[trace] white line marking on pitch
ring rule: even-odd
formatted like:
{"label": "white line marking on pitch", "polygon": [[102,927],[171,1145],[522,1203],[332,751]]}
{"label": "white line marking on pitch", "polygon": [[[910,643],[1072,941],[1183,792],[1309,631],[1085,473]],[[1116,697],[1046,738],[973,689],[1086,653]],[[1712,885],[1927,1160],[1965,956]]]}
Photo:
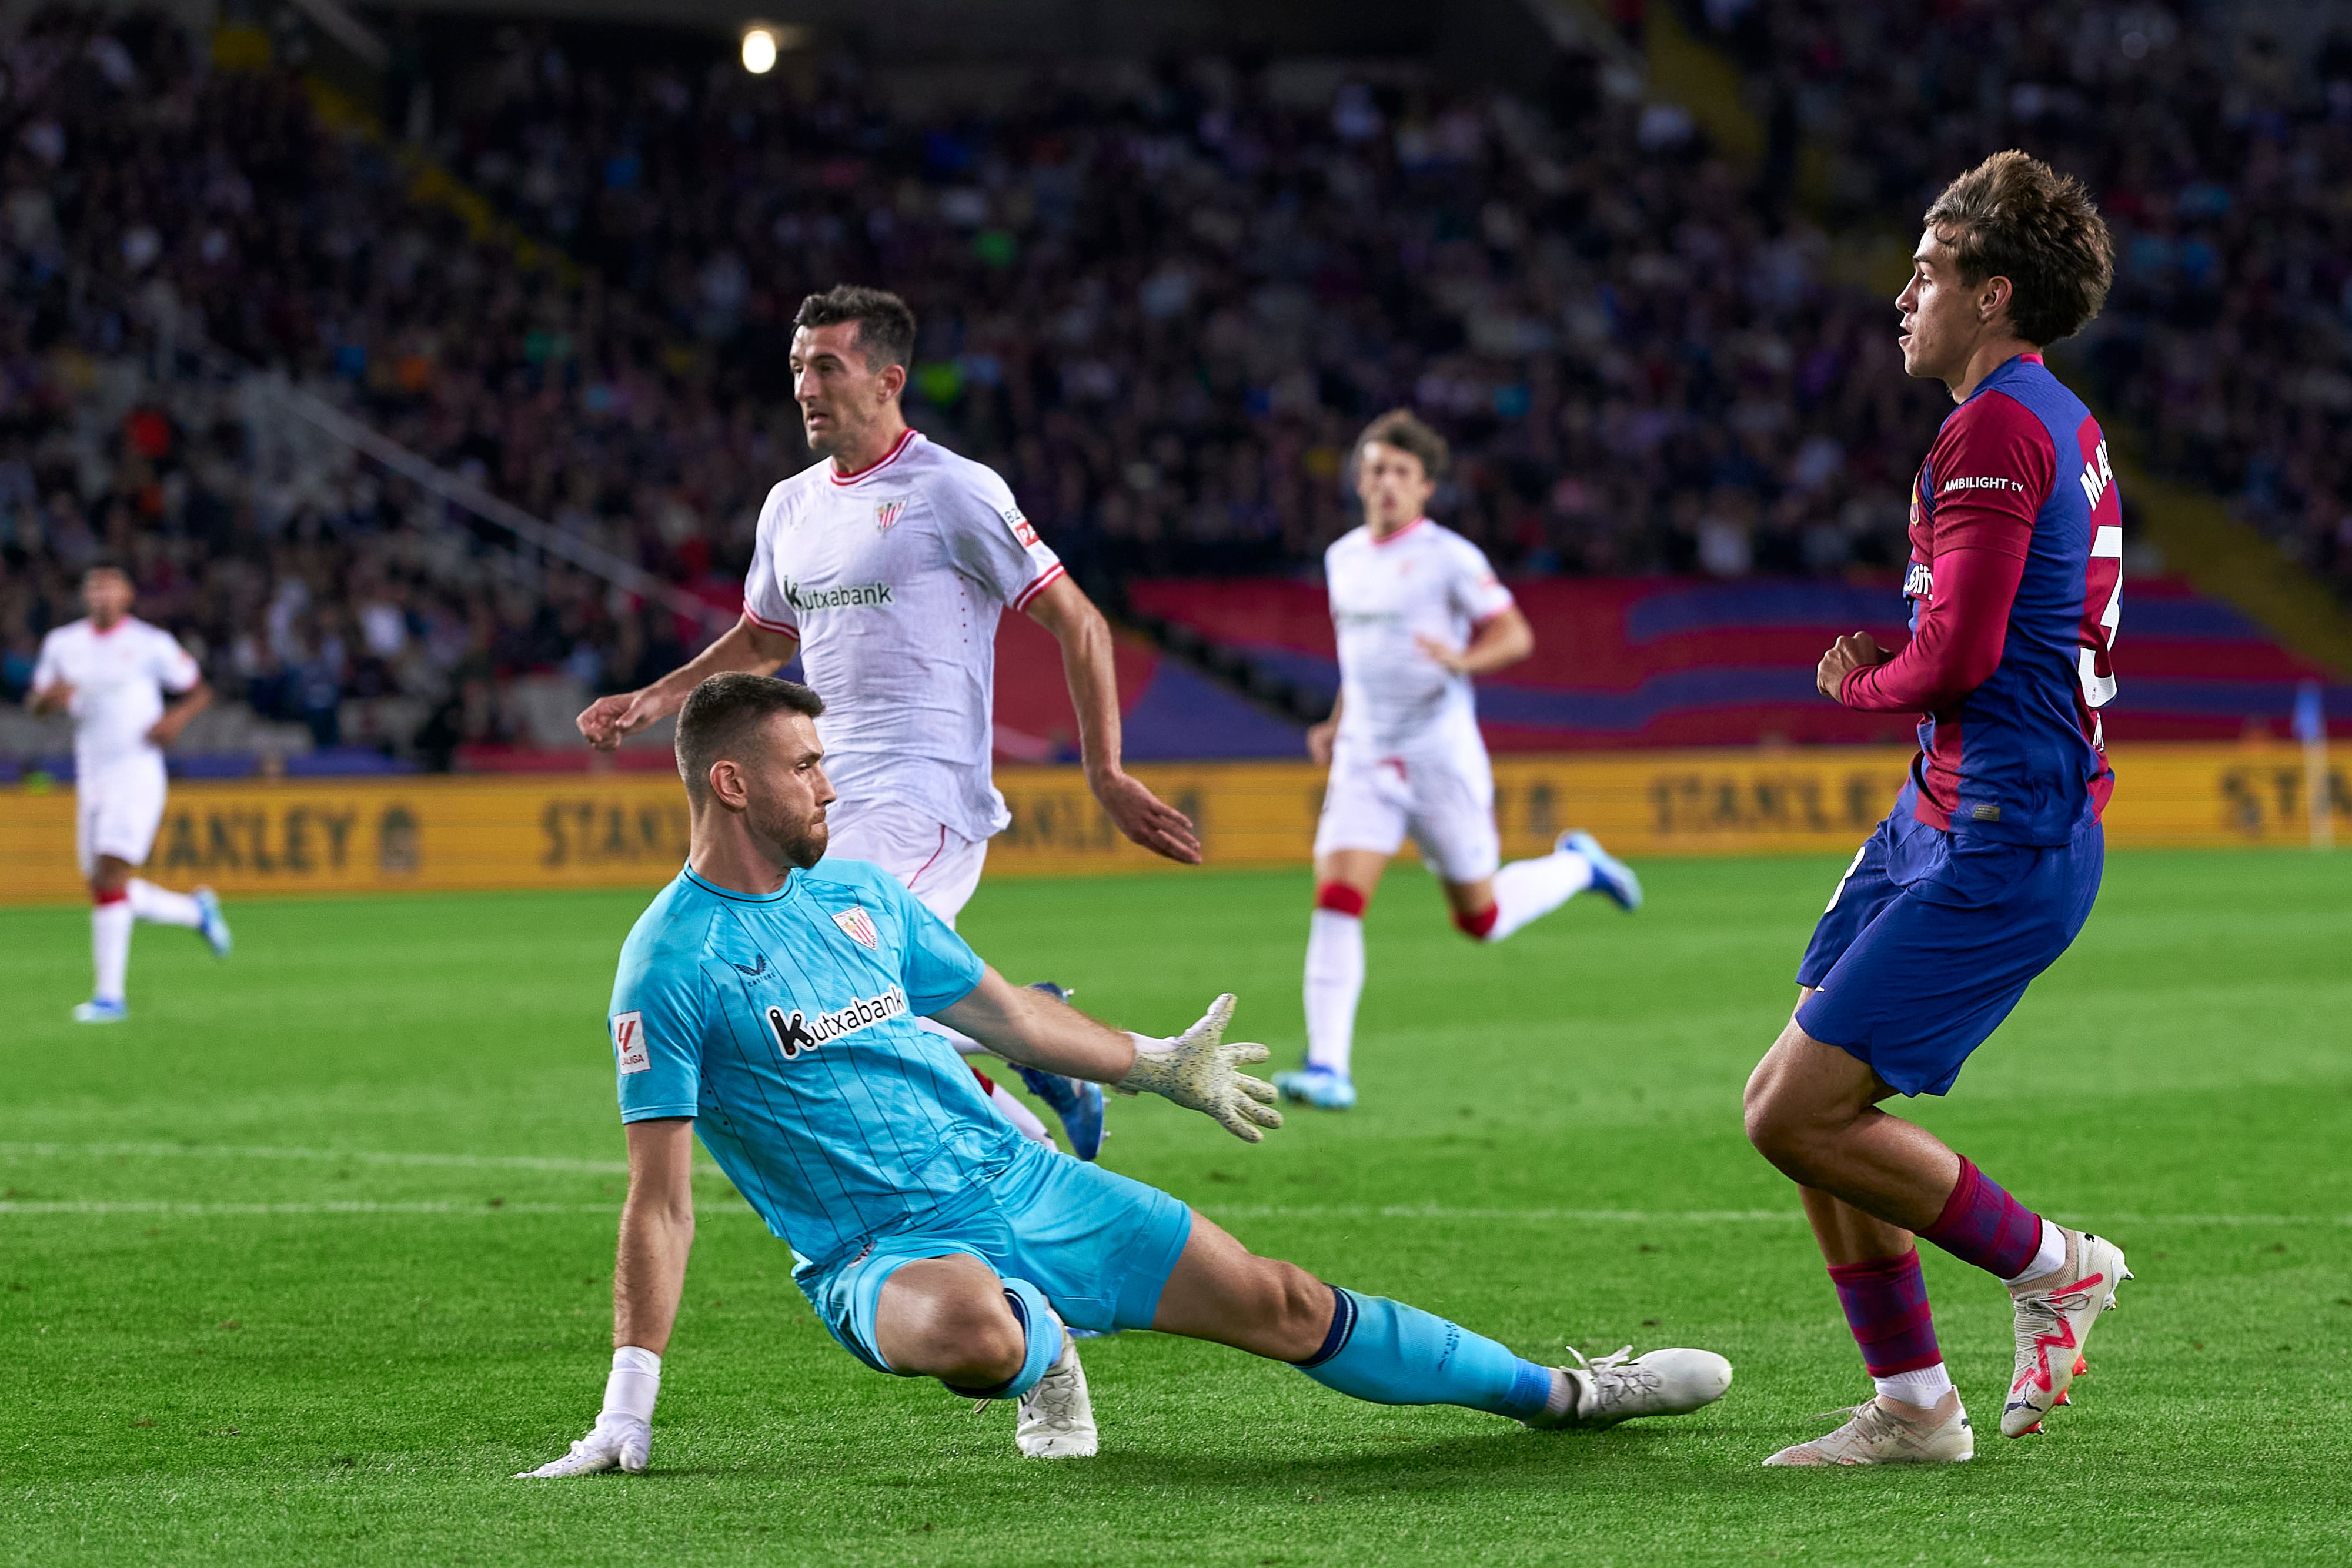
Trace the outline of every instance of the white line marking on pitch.
{"label": "white line marking on pitch", "polygon": [[406,1166],[529,1170],[569,1174],[626,1175],[626,1162],[457,1154],[326,1150],[293,1147],[184,1145],[163,1143],[80,1143],[0,1142],[0,1158],[110,1157],[208,1157],[272,1161],[329,1162]]}
{"label": "white line marking on pitch", "polygon": [[[206,1203],[136,1199],[0,1200],[0,1218],[57,1216],[162,1216],[189,1218],[341,1217],[486,1217],[499,1215],[617,1215],[619,1204],[564,1204],[471,1200],[227,1202]],[[1221,1219],[1415,1219],[1456,1222],[1493,1222],[1648,1224],[1789,1223],[1801,1218],[1798,1212],[1763,1209],[1660,1211],[1549,1208],[1453,1208],[1436,1206],[1339,1206],[1311,1207],[1202,1205],[1201,1212]],[[2106,1218],[2110,1225],[2252,1227],[2352,1227],[2352,1216],[2224,1215],[2120,1215]],[[724,1202],[704,1207],[700,1218],[758,1218],[746,1205]]]}
{"label": "white line marking on pitch", "polygon": [[[1193,1206],[1213,1218],[1331,1219],[1360,1218],[1580,1223],[1790,1223],[1803,1218],[1799,1209],[1646,1210],[1624,1209],[1461,1207],[1430,1205],[1356,1206],[1260,1206],[1212,1204]],[[2058,1215],[2061,1219],[2074,1218],[2103,1225],[2263,1227],[2318,1225],[2352,1227],[2352,1215],[2206,1214],[2114,1213],[2091,1216]]]}
{"label": "white line marking on pitch", "polygon": [[197,1218],[415,1215],[449,1216],[514,1214],[618,1214],[618,1205],[581,1205],[428,1201],[192,1203],[158,1200],[0,1200],[0,1216],[109,1215],[140,1215]]}

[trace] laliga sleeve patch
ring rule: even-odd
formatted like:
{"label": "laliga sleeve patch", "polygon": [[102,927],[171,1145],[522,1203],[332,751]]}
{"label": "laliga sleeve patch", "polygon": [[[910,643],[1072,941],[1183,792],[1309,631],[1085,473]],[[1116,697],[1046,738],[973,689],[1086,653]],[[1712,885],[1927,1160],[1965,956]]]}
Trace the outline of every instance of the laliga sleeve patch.
{"label": "laliga sleeve patch", "polygon": [[647,1071],[650,1065],[646,1041],[641,1010],[632,1010],[614,1016],[612,1020],[612,1030],[619,1072],[625,1074]]}

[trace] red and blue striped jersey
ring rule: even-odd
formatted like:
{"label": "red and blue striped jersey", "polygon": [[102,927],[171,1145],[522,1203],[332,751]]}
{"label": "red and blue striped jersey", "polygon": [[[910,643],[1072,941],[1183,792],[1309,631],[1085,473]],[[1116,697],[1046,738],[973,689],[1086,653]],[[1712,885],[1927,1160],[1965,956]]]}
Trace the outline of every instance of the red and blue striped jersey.
{"label": "red and blue striped jersey", "polygon": [[1946,420],[1915,482],[1909,525],[1911,559],[1906,584],[1913,641],[1889,662],[1849,675],[1840,700],[1855,710],[1920,712],[1920,747],[1903,801],[1921,823],[1943,830],[2030,844],[2062,844],[2099,817],[2114,786],[2099,710],[2116,692],[2112,653],[2121,606],[2120,506],[2102,431],[2084,404],[2052,374],[2040,354],[2027,352],[1995,369]]}

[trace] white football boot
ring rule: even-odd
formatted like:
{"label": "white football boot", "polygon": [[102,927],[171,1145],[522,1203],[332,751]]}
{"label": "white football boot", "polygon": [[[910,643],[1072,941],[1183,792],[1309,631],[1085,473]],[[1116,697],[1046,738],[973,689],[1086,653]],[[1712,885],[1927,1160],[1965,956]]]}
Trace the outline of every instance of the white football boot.
{"label": "white football boot", "polygon": [[1765,1467],[1809,1467],[1967,1462],[1974,1456],[1973,1430],[1956,1389],[1948,1391],[1935,1406],[1925,1409],[1882,1397],[1835,1414],[1851,1416],[1843,1426],[1820,1437],[1782,1449],[1761,1461]]}
{"label": "white football boot", "polygon": [[1054,1322],[1063,1335],[1062,1349],[1045,1375],[1017,1403],[1016,1445],[1024,1457],[1046,1458],[1095,1456],[1098,1444],[1097,1427],[1092,1414],[1087,1382],[1072,1337],[1056,1317]]}
{"label": "white football boot", "polygon": [[1602,1429],[1635,1417],[1687,1414],[1721,1398],[1732,1381],[1732,1364],[1718,1354],[1695,1349],[1660,1349],[1632,1359],[1630,1344],[1609,1355],[1591,1361],[1570,1346],[1578,1365],[1554,1367],[1557,1377],[1553,1398],[1544,1414],[1526,1424],[1542,1429]]}
{"label": "white football boot", "polygon": [[2011,1287],[2014,1309],[2015,1360],[2013,1376],[2000,1423],[2003,1437],[2014,1437],[2039,1432],[2050,1409],[2065,1402],[2072,1378],[2084,1367],[2084,1353],[2090,1332],[2102,1312],[2113,1309],[2117,1286],[2132,1277],[2120,1247],[2104,1238],[2062,1227],[2066,1253],[2058,1270]]}

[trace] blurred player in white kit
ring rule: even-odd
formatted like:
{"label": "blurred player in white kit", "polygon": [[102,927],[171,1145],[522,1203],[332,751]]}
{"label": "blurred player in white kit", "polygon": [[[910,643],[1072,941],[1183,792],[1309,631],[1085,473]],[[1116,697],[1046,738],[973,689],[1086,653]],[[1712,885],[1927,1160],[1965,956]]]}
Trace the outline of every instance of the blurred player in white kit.
{"label": "blurred player in white kit", "polygon": [[1350,1067],[1354,1022],[1365,979],[1362,915],[1385,868],[1410,832],[1442,884],[1456,926],[1474,940],[1496,943],[1591,886],[1629,911],[1642,902],[1639,881],[1585,831],[1562,833],[1552,853],[1501,866],[1489,761],[1477,727],[1471,680],[1525,660],[1534,650],[1532,629],[1476,546],[1425,515],[1449,456],[1444,438],[1406,410],[1381,414],[1359,437],[1351,465],[1366,520],[1327,550],[1326,570],[1341,673],[1341,691],[1332,716],[1308,730],[1309,754],[1330,769],[1313,851],[1317,888],[1303,986],[1308,1040],[1306,1065],[1274,1077],[1286,1100],[1344,1111],[1357,1102]]}
{"label": "blurred player in white kit", "polygon": [[[1130,840],[1171,859],[1196,864],[1201,853],[1191,822],[1123,770],[1118,701],[1108,625],[1023,515],[1007,484],[991,469],[943,449],[907,425],[899,405],[917,331],[913,313],[895,294],[844,285],[805,299],[796,316],[791,363],[810,449],[827,458],[773,486],[761,510],[741,621],[690,663],[641,690],[599,698],[577,720],[583,736],[601,749],[677,710],[698,683],[721,672],[772,672],[800,651],[806,680],[828,704],[819,727],[838,802],[832,810],[833,853],[880,865],[950,925],[977,886],[990,838],[1011,821],[992,777],[994,634],[1003,608],[1024,612],[1056,636],[1077,721],[1087,782],[1106,811]],[[1061,1116],[1075,1152],[1091,1159],[1101,1136],[1102,1095],[1097,1086],[1024,1069],[1023,1080]],[[991,1082],[991,1103],[1034,1139],[1047,1136],[1026,1105]]]}
{"label": "blurred player in white kit", "polygon": [[34,714],[67,712],[75,723],[78,862],[91,892],[94,984],[91,998],[73,1009],[76,1021],[99,1024],[127,1019],[125,986],[132,923],[137,920],[194,928],[222,958],[230,951],[231,935],[213,892],[201,886],[189,894],[169,891],[131,874],[145,862],[161,821],[167,793],[163,750],[211,699],[196,663],[166,631],[131,616],[134,588],[125,569],[103,559],[86,568],[80,586],[88,617],[51,630],[42,643],[28,699]]}

